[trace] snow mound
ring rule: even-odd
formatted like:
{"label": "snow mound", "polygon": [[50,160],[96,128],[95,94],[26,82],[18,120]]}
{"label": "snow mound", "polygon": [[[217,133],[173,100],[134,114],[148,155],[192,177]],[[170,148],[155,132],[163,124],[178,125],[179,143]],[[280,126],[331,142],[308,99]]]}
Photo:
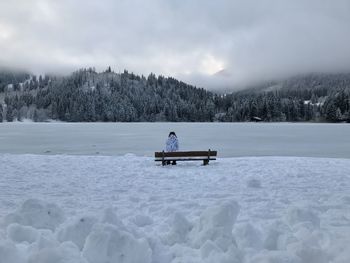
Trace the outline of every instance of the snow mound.
{"label": "snow mound", "polygon": [[40,229],[46,229],[55,230],[57,226],[59,226],[64,220],[64,213],[56,204],[46,203],[42,201],[34,199],[29,199],[23,203],[20,209],[8,215],[4,219],[4,225],[7,226],[13,223],[17,223],[22,225],[29,226]]}
{"label": "snow mound", "polygon": [[30,226],[26,226],[20,225],[16,223],[13,223],[7,227],[7,234],[8,238],[17,243],[26,242],[31,243],[35,242],[38,237],[39,233],[38,230]]}
{"label": "snow mound", "polygon": [[291,229],[285,222],[280,220],[275,220],[277,221],[273,221],[270,225],[266,227],[266,232],[264,236],[263,243],[263,248],[269,250],[283,250],[285,249],[288,242],[296,241],[296,237],[295,239],[292,234]]}
{"label": "snow mound", "polygon": [[142,227],[153,224],[153,220],[148,216],[144,215],[136,215],[133,220],[134,222],[138,227]]}
{"label": "snow mound", "polygon": [[195,248],[199,248],[205,244],[205,242],[209,240],[224,251],[227,251],[230,246],[235,243],[232,233],[233,226],[235,222],[239,212],[239,206],[237,202],[233,201],[229,201],[222,204],[207,208],[201,215],[199,219],[195,224],[189,235],[191,245]]}
{"label": "snow mound", "polygon": [[[250,263],[302,263],[302,261],[297,257],[296,256],[285,251],[262,251],[262,252],[253,257],[252,258],[249,262]],[[307,262],[310,263],[319,263],[317,262]]]}
{"label": "snow mound", "polygon": [[241,263],[242,261],[242,256],[240,252],[234,245],[230,245],[227,250],[226,252],[225,252],[213,242],[209,240],[207,240],[204,245],[200,248],[201,256],[201,258],[203,262],[212,263],[218,262],[223,263]]}
{"label": "snow mound", "polygon": [[292,207],[288,209],[288,213],[287,214],[286,219],[290,226],[293,226],[299,223],[305,222],[309,222],[315,227],[320,227],[320,220],[318,216],[311,210],[306,208],[294,207]]}
{"label": "snow mound", "polygon": [[74,243],[70,242],[64,242],[59,245],[60,246],[54,247],[50,247],[44,248],[37,252],[30,255],[28,259],[28,263],[88,263],[81,255],[81,254],[78,248]]}
{"label": "snow mound", "polygon": [[[26,225],[18,223],[12,223],[0,229],[0,263],[112,263],[116,262],[127,263],[150,263],[167,262],[171,263],[190,262],[219,263],[348,263],[350,258],[350,223],[346,221],[347,211],[343,211],[344,223],[341,227],[341,232],[335,232],[336,226],[327,227],[329,211],[320,209],[314,210],[306,206],[291,207],[281,212],[279,217],[267,221],[241,220],[242,216],[246,211],[246,207],[228,199],[224,199],[211,206],[203,206],[201,213],[186,214],[170,209],[166,210],[167,220],[161,221],[156,217],[140,216],[139,211],[125,215],[121,213],[117,215],[112,208],[107,209],[98,216],[80,216],[69,218],[60,224],[50,224],[55,226],[54,230],[42,228],[43,224],[47,227],[48,223],[33,224],[25,215],[31,215],[36,211],[40,211],[48,207],[56,207],[59,216],[64,214],[56,205],[49,205],[43,201],[35,201],[41,207],[26,203],[26,214],[21,208],[5,218],[12,218],[17,213]],[[157,224],[157,231],[151,230]],[[34,211],[30,212],[28,207],[32,207]],[[135,223],[136,217],[141,222]]]}
{"label": "snow mound", "polygon": [[87,237],[90,233],[93,226],[97,221],[96,217],[87,216],[78,218],[73,222],[65,226],[60,229],[57,235],[57,239],[61,242],[66,241],[71,241],[76,244],[79,248],[80,250],[83,249],[84,244]]}
{"label": "snow mound", "polygon": [[262,248],[263,241],[262,240],[262,233],[251,224],[249,223],[244,223],[242,224],[236,225],[234,230],[234,234],[237,244],[237,245],[240,249],[249,248],[257,249],[257,250]]}
{"label": "snow mound", "polygon": [[152,252],[146,239],[137,239],[129,233],[120,230],[115,226],[107,224],[96,224],[87,238],[83,251],[83,255],[90,263],[111,263],[115,262],[126,263],[135,263],[139,262],[150,263],[152,256]]}
{"label": "snow mound", "polygon": [[107,208],[104,212],[102,217],[101,219],[101,223],[106,223],[114,225],[119,227],[120,228],[125,229],[125,227],[123,223],[117,216],[113,209],[114,208]]}
{"label": "snow mound", "polygon": [[12,242],[8,240],[0,240],[0,263],[23,263],[24,261],[24,256],[23,258],[20,252],[13,242]]}
{"label": "snow mound", "polygon": [[[136,238],[132,233],[127,231],[122,221],[118,219],[116,215],[112,209],[105,210],[100,219],[92,216],[81,216],[72,220],[62,223],[63,217],[63,213],[60,208],[53,204],[49,204],[42,201],[32,199],[25,202],[18,211],[10,214],[4,218],[4,226],[7,226],[5,235],[0,240],[0,263],[97,263],[101,262],[105,263],[120,262],[124,263],[151,262],[152,256],[152,251],[146,238]],[[152,220],[149,218],[142,218],[141,221]],[[56,215],[58,218],[52,219],[50,215]]]}
{"label": "snow mound", "polygon": [[177,243],[182,243],[186,241],[187,237],[193,226],[192,225],[186,218],[182,213],[176,212],[172,217],[171,221],[171,225],[172,227],[170,233],[164,238],[166,243],[170,245],[173,245]]}

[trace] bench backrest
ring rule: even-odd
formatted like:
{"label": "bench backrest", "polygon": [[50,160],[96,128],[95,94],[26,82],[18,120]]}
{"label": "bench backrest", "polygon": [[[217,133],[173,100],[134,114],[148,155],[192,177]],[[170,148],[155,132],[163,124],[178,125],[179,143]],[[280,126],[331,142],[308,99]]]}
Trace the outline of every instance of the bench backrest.
{"label": "bench backrest", "polygon": [[186,151],[168,152],[155,152],[155,158],[170,157],[209,157],[207,156],[213,157],[217,156],[217,151],[213,151],[209,150],[210,151]]}

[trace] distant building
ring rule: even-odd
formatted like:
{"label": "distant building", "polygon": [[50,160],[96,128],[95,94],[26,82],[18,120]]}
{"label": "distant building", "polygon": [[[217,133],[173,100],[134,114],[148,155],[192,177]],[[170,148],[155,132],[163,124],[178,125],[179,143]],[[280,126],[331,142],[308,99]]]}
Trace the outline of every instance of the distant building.
{"label": "distant building", "polygon": [[251,117],[251,121],[257,122],[261,122],[263,120],[261,118],[254,116],[255,117]]}

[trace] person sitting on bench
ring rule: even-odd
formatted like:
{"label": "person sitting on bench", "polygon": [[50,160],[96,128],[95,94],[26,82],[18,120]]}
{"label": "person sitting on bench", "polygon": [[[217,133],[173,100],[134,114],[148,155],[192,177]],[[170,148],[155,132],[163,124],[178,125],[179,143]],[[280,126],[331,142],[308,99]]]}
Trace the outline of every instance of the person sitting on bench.
{"label": "person sitting on bench", "polygon": [[[176,135],[174,131],[170,132],[168,138],[166,142],[166,152],[174,152],[179,150],[179,144],[177,136]],[[176,165],[176,161],[172,161],[172,165]],[[167,161],[168,166],[170,163],[170,161]]]}

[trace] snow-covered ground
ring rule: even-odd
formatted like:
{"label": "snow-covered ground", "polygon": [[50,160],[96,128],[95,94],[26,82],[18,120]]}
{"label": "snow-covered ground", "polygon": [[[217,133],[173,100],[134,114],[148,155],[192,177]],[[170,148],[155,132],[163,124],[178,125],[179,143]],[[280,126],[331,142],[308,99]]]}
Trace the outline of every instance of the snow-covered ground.
{"label": "snow-covered ground", "polygon": [[60,263],[169,262],[193,262],[320,263],[350,263],[350,159],[279,157],[221,158],[207,166],[201,166],[200,162],[182,163],[176,166],[163,167],[155,164],[153,158],[130,155],[120,156],[18,155],[0,154],[0,216],[1,220],[0,235],[0,263]]}

